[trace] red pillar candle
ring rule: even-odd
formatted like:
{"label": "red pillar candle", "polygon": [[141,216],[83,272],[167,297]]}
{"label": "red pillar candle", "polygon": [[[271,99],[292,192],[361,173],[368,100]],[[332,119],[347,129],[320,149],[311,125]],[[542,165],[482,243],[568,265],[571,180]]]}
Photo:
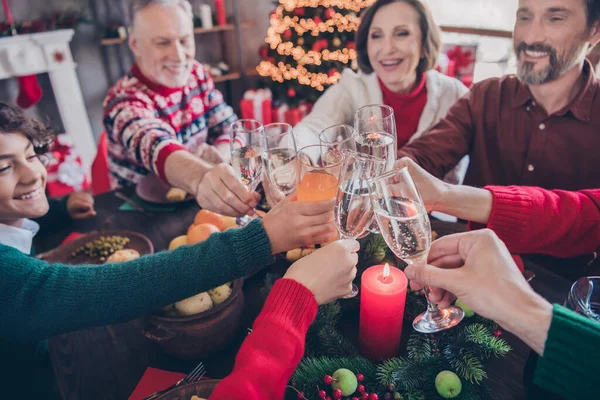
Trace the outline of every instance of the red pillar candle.
{"label": "red pillar candle", "polygon": [[361,281],[360,320],[359,337],[361,353],[366,357],[374,361],[380,361],[396,356],[399,351],[408,282],[406,277],[402,271],[394,267],[390,267],[386,264],[373,266],[367,269],[362,275]]}
{"label": "red pillar candle", "polygon": [[226,13],[224,4],[224,0],[214,0],[215,2],[215,8],[217,20],[217,24],[221,26],[227,24],[226,17]]}

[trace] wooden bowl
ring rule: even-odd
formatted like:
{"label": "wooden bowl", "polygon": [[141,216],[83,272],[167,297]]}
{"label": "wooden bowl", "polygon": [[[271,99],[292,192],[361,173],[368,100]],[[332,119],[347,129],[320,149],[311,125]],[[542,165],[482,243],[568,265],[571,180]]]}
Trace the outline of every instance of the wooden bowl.
{"label": "wooden bowl", "polygon": [[139,252],[141,256],[149,254],[153,254],[154,250],[152,242],[145,236],[137,232],[121,230],[113,230],[109,231],[104,231],[87,234],[45,253],[38,255],[38,257],[43,259],[48,262],[52,262],[76,265],[83,264],[103,264],[104,262],[97,258],[92,258],[84,254],[79,254],[74,257],[71,256],[78,249],[86,244],[95,240],[103,236],[116,236],[127,237],[131,241],[124,247],[128,249],[133,249]]}
{"label": "wooden bowl", "polygon": [[206,357],[222,349],[232,340],[240,327],[242,314],[244,306],[244,297],[242,289],[244,279],[233,280],[232,293],[223,303],[217,305],[211,309],[201,313],[183,317],[166,316],[157,312],[145,318],[144,323],[143,334],[149,339],[158,343],[167,353],[183,359],[197,359]]}
{"label": "wooden bowl", "polygon": [[171,188],[168,184],[164,182],[154,174],[149,174],[142,178],[136,186],[136,193],[139,198],[149,203],[158,204],[178,204],[190,201],[195,198],[189,194],[181,201],[177,202],[169,201],[166,196]]}
{"label": "wooden bowl", "polygon": [[208,399],[214,390],[217,385],[221,380],[205,380],[180,386],[156,398],[155,400],[188,400],[194,395],[198,396],[202,398]]}

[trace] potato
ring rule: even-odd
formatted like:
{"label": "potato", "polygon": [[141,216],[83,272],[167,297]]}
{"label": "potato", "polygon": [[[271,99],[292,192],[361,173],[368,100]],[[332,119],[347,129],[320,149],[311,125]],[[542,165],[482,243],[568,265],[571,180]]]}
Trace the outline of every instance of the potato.
{"label": "potato", "polygon": [[214,304],[219,304],[225,301],[230,295],[232,291],[231,286],[230,288],[229,284],[225,284],[223,285],[213,289],[209,290],[208,293]]}
{"label": "potato", "polygon": [[140,256],[139,252],[133,249],[125,249],[117,251],[107,258],[106,263],[117,263],[129,261],[139,258]]}
{"label": "potato", "polygon": [[187,195],[187,194],[184,190],[177,188],[172,188],[167,192],[166,196],[167,200],[171,202],[176,202],[183,201]]}
{"label": "potato", "polygon": [[175,303],[175,309],[183,316],[187,316],[200,313],[208,310],[213,307],[213,302],[211,298],[207,292],[203,292],[196,295],[180,301]]}
{"label": "potato", "polygon": [[199,396],[194,395],[189,399],[192,400],[206,400],[208,399],[197,397]]}
{"label": "potato", "polygon": [[301,258],[302,249],[298,248],[297,248],[295,249],[294,249],[287,251],[286,255],[286,259],[287,261],[292,263],[296,261]]}

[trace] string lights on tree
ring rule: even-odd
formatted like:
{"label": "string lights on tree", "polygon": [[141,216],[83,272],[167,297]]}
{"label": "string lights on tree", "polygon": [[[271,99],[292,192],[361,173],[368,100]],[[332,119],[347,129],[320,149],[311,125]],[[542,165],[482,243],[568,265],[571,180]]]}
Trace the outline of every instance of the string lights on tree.
{"label": "string lights on tree", "polygon": [[270,25],[265,40],[266,44],[261,50],[262,61],[257,68],[258,73],[264,78],[265,85],[271,89],[276,101],[294,105],[301,99],[312,102],[329,86],[336,83],[341,77],[342,69],[354,66],[357,55],[354,36],[360,22],[359,12],[372,4],[376,0],[279,0],[279,4],[270,16]]}

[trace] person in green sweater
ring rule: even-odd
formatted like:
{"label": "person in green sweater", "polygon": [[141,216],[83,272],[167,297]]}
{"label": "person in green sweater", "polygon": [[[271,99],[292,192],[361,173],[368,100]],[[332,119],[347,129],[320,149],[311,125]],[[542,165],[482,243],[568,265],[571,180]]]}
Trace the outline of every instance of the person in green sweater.
{"label": "person in green sweater", "polygon": [[[40,123],[26,116],[21,110],[0,103],[0,356],[5,366],[0,382],[3,392],[17,390],[21,398],[51,398],[53,380],[45,339],[58,334],[82,328],[128,321],[180,300],[250,274],[271,263],[275,254],[312,243],[326,243],[336,236],[333,212],[333,200],[308,204],[285,200],[272,209],[262,220],[255,220],[242,229],[237,229],[211,235],[209,239],[201,243],[147,256],[125,263],[75,267],[61,264],[53,264],[31,257],[31,243],[36,230],[31,219],[43,217],[50,209],[45,195],[46,171],[40,158],[51,138],[50,132]],[[349,292],[356,271],[354,260],[358,242],[335,246],[327,252],[316,252],[310,262],[331,275],[331,252],[339,262],[337,279],[328,279],[331,295],[340,297]]]}

